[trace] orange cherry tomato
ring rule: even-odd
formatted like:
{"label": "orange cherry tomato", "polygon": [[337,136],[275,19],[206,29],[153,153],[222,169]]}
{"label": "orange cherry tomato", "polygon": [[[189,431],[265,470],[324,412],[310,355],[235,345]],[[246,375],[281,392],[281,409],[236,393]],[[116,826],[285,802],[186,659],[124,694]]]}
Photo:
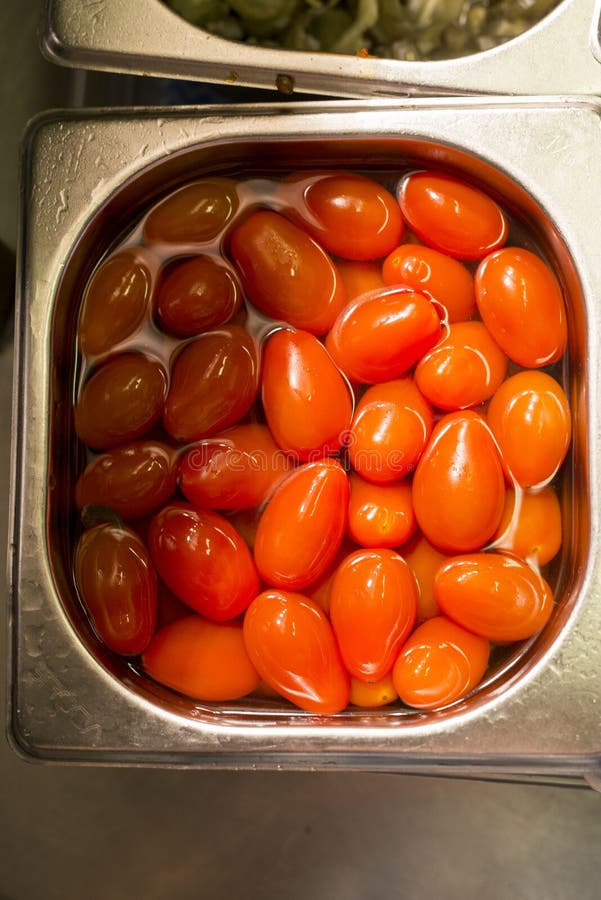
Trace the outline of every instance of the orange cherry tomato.
{"label": "orange cherry tomato", "polygon": [[141,256],[132,250],[122,250],[103,261],[93,274],[85,290],[78,325],[78,337],[82,352],[87,355],[97,355],[108,352],[138,329],[144,318],[151,292],[151,275]]}
{"label": "orange cherry tomato", "polygon": [[351,539],[361,546],[385,548],[397,547],[405,543],[415,531],[416,523],[413,509],[411,485],[406,481],[400,481],[390,484],[372,484],[353,473],[350,477],[350,496],[348,526],[348,532]]}
{"label": "orange cherry tomato", "polygon": [[240,308],[242,303],[241,289],[234,274],[226,265],[210,256],[200,256],[177,262],[167,268],[159,284],[156,302],[156,312],[161,329],[180,337],[189,337],[220,326],[229,321]]}
{"label": "orange cherry tomato", "polygon": [[235,427],[191,446],[181,457],[179,467],[179,486],[185,497],[197,506],[222,510],[245,510],[260,506],[266,501],[275,488],[292,468],[292,460],[277,446],[267,426],[256,424],[244,424]]}
{"label": "orange cherry tomato", "polygon": [[448,705],[468,694],[481,680],[488,665],[490,646],[488,640],[473,634],[442,616],[437,616],[426,621],[416,629],[405,644],[395,664],[392,675],[394,685],[402,701],[409,706],[420,709],[433,709]]}
{"label": "orange cherry tomato", "polygon": [[197,615],[189,615],[175,621],[158,631],[142,658],[144,670],[156,681],[195,699],[209,701],[221,701],[237,699],[254,691],[259,684],[260,679],[250,660],[244,644],[242,624],[235,622],[210,622]]}
{"label": "orange cherry tomato", "polygon": [[354,677],[364,681],[377,681],[391,670],[400,648],[414,627],[417,605],[417,590],[415,580],[407,564],[399,554],[387,549],[357,550],[345,559],[337,571],[330,591],[330,618],[345,666]]}
{"label": "orange cherry tomato", "polygon": [[93,449],[104,450],[143,436],[154,426],[160,417],[167,390],[167,376],[160,363],[140,354],[128,353],[113,358],[94,371],[84,386],[74,411],[74,422],[76,432],[83,442]]}
{"label": "orange cherry tomato", "polygon": [[217,331],[207,332],[185,346],[174,362],[171,375],[171,383],[163,414],[163,423],[169,434],[180,442],[187,442],[210,436],[238,422],[250,409],[258,394],[259,372],[258,350],[253,339],[241,326],[229,325]]}
{"label": "orange cherry tomato", "polygon": [[240,274],[243,287],[250,301],[262,313],[277,320],[284,320],[290,325],[317,335],[324,334],[331,326],[344,305],[346,299],[342,283],[333,262],[323,249],[307,233],[278,213],[267,210],[260,210],[253,213],[232,231],[230,246],[231,254]]}
{"label": "orange cherry tomato", "polygon": [[546,483],[556,474],[567,453],[571,438],[571,419],[566,395],[557,381],[546,373],[538,371],[522,371],[507,379],[499,388],[490,401],[487,414],[488,423],[500,448],[504,463],[511,476],[523,487],[532,487]]}
{"label": "orange cherry tomato", "polygon": [[507,643],[531,637],[541,630],[550,618],[553,607],[553,593],[546,581],[521,560],[495,553],[477,553],[451,558],[437,573],[434,586],[435,599],[444,614],[468,630],[497,643]]}
{"label": "orange cherry tomato", "polygon": [[372,683],[368,683],[355,678],[351,677],[350,702],[352,705],[364,708],[375,708],[387,705],[398,699],[398,694],[393,684],[392,674],[388,673],[381,679]]}
{"label": "orange cherry tomato", "polygon": [[373,261],[357,261],[341,259],[336,259],[336,265],[346,293],[347,302],[351,302],[366,293],[383,288],[384,284],[379,265]]}
{"label": "orange cherry tomato", "polygon": [[278,330],[269,337],[264,348],[262,375],[262,402],[268,425],[278,445],[300,460],[314,459],[336,453],[348,437],[353,409],[350,388],[318,339],[305,331]]}
{"label": "orange cherry tomato", "polygon": [[505,494],[503,471],[498,451],[485,421],[477,413],[469,412],[446,414],[435,427],[429,443],[417,466],[413,482],[413,503],[418,524],[427,539],[440,549],[458,552],[478,549],[485,545],[495,532],[502,517]]}
{"label": "orange cherry tomato", "polygon": [[562,541],[562,520],[560,503],[552,486],[546,486],[537,492],[508,488],[502,520],[493,538],[492,545],[496,550],[513,553],[536,567],[543,566],[552,560],[560,550]]}
{"label": "orange cherry tomato", "polygon": [[144,545],[133,531],[122,526],[100,524],[83,533],[78,542],[75,553],[75,578],[80,597],[98,637],[111,650],[124,656],[135,656],[142,652],[150,642],[155,629],[157,606],[157,577]]}
{"label": "orange cherry tomato", "polygon": [[312,601],[300,594],[284,591],[270,590],[259,594],[251,604],[244,618],[244,639],[250,659],[264,681],[281,695],[305,711],[323,714],[337,713],[348,705],[350,689],[349,678],[343,666],[331,626],[322,610]]}
{"label": "orange cherry tomato", "polygon": [[92,460],[78,479],[75,489],[75,502],[80,509],[89,504],[100,505],[113,508],[122,519],[133,519],[143,517],[156,510],[170,499],[176,488],[176,477],[175,454],[172,448],[159,442],[146,440],[118,447]]}
{"label": "orange cherry tomato", "polygon": [[435,575],[442,564],[449,559],[449,555],[441,552],[431,544],[423,535],[418,533],[403,547],[402,555],[414,574],[418,586],[417,619],[419,623],[440,614],[433,592]]}
{"label": "orange cherry tomato", "polygon": [[376,483],[386,483],[397,480],[413,470],[428,442],[434,421],[432,408],[417,388],[412,378],[408,377],[370,387],[360,400],[353,418],[349,440],[349,458],[354,469],[366,480]]}
{"label": "orange cherry tomato", "polygon": [[238,209],[239,203],[237,184],[233,179],[214,177],[193,182],[171,193],[151,210],[145,221],[143,235],[146,241],[154,243],[209,243],[219,237]]}
{"label": "orange cherry tomato", "polygon": [[259,581],[248,546],[227,519],[215,512],[196,508],[189,504],[182,502],[166,506],[152,519],[148,537],[150,553],[160,576],[170,590],[190,607],[208,618],[218,621],[233,619],[245,610],[259,590]]}
{"label": "orange cherry tomato", "polygon": [[332,584],[337,571],[340,565],[348,555],[358,548],[356,544],[352,543],[348,540],[344,539],[334,559],[321,576],[304,589],[304,594],[317,604],[326,614],[329,614],[330,593]]}
{"label": "orange cherry tomato", "polygon": [[400,183],[399,202],[404,216],[417,235],[425,244],[459,259],[473,260],[479,259],[502,246],[507,239],[508,225],[506,218],[500,207],[482,191],[456,178],[438,172],[420,171],[409,175]]}
{"label": "orange cherry tomato", "polygon": [[382,267],[382,279],[387,286],[404,285],[412,289],[426,294],[446,308],[449,323],[470,319],[476,309],[476,301],[472,274],[457,260],[429,247],[406,243],[396,248],[385,260]]}
{"label": "orange cherry tomato", "polygon": [[560,286],[553,272],[539,256],[522,248],[507,247],[486,257],[479,266],[475,277],[476,293],[479,312],[486,326],[497,343],[512,360],[525,367],[535,368],[547,365],[561,358],[565,350],[567,339],[567,324],[563,298]]}
{"label": "orange cherry tomato", "polygon": [[413,366],[440,338],[442,325],[436,308],[426,296],[406,288],[387,288],[379,294],[367,296],[348,305],[336,320],[327,337],[326,345],[335,362],[353,383],[381,383],[400,376]]}
{"label": "orange cherry tomato", "polygon": [[334,558],[341,544],[346,528],[349,493],[348,477],[338,462],[328,459],[322,461],[301,465],[281,483],[272,496],[259,522],[254,547],[255,562],[262,579],[273,586],[297,590],[309,585],[323,574]]}
{"label": "orange cherry tomato", "polygon": [[502,382],[507,370],[507,358],[492,338],[484,325],[476,320],[452,324],[442,341],[426,354],[416,366],[415,381],[422,394],[435,406],[444,410],[456,410],[480,404],[489,399]]}

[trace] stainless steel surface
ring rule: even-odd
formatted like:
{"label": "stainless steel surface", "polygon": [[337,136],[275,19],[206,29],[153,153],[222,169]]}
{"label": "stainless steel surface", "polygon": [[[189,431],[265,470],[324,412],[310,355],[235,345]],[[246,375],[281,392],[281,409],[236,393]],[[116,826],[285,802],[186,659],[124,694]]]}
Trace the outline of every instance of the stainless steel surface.
{"label": "stainless steel surface", "polygon": [[185,22],[158,0],[145,0],[143,15],[138,4],[125,0],[48,0],[43,28],[43,50],[51,59],[66,65],[215,82],[276,88],[282,77],[297,91],[353,97],[368,95],[493,93],[502,94],[601,94],[601,53],[598,40],[600,0],[565,0],[537,25],[519,37],[489,51],[454,60],[411,62],[266,49],[222,40]]}

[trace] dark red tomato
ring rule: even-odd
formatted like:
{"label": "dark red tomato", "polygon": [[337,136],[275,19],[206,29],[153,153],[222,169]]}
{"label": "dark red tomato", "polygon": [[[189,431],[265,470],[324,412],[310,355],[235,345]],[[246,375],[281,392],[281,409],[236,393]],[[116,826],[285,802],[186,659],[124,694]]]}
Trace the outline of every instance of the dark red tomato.
{"label": "dark red tomato", "polygon": [[477,553],[471,555],[454,557],[441,567],[436,576],[434,586],[435,599],[443,612],[460,625],[472,632],[497,643],[508,643],[532,637],[549,621],[553,607],[553,593],[547,582],[524,562],[515,558],[493,553]]}
{"label": "dark red tomato", "polygon": [[427,297],[406,288],[388,288],[378,295],[370,295],[347,306],[337,319],[327,337],[326,346],[336,363],[353,383],[379,383],[398,377],[410,369],[440,339],[442,327],[436,308]]}
{"label": "dark red tomato", "polygon": [[402,182],[399,193],[399,202],[404,216],[417,235],[425,244],[459,259],[481,259],[488,253],[501,247],[507,239],[508,227],[506,218],[500,207],[482,191],[456,178],[436,172],[422,171],[408,175]]}
{"label": "dark red tomato", "polygon": [[170,266],[163,275],[158,290],[156,302],[156,313],[162,329],[180,337],[191,337],[224,324],[240,309],[242,302],[241,290],[236,277],[226,265],[209,256],[198,256]]}
{"label": "dark red tomato", "polygon": [[155,629],[157,606],[157,577],[145,547],[136,534],[127,527],[102,524],[82,533],[75,551],[75,578],[80,597],[98,637],[111,650],[122,655],[134,656],[144,651],[151,639]]}
{"label": "dark red tomato", "polygon": [[252,337],[241,326],[229,325],[217,331],[205,333],[188,344],[176,358],[172,368],[171,383],[164,410],[163,423],[169,434],[180,442],[187,442],[210,436],[236,423],[245,416],[256,399],[259,383],[259,364],[257,347]]}
{"label": "dark red tomato", "polygon": [[336,266],[345,289],[347,302],[351,302],[366,293],[383,288],[385,286],[378,263],[374,261],[357,261],[337,259]]}
{"label": "dark red tomato", "polygon": [[143,236],[146,241],[154,243],[203,243],[213,241],[219,237],[236,212],[239,205],[238,190],[236,182],[228,178],[217,177],[203,179],[189,184],[170,194],[153,208],[145,221]]}
{"label": "dark red tomato", "polygon": [[403,285],[428,295],[442,305],[446,309],[449,322],[469,320],[476,310],[476,301],[473,278],[468,269],[455,259],[431,248],[413,244],[404,244],[393,250],[382,265],[382,277],[385,284],[390,286]]}
{"label": "dark red tomato", "polygon": [[271,590],[261,593],[251,604],[244,618],[244,639],[250,659],[264,681],[281,695],[302,709],[312,713],[329,714],[343,710],[348,705],[350,689],[349,677],[344,668],[332,629],[323,611],[309,599],[300,594],[284,591]]}
{"label": "dark red tomato", "polygon": [[442,616],[436,616],[419,626],[404,645],[393,669],[393,682],[400,699],[409,706],[420,709],[432,709],[442,707],[454,702],[469,693],[481,680],[488,665],[490,646],[486,639],[473,634]]}
{"label": "dark red tomato", "polygon": [[248,298],[259,311],[272,318],[317,335],[324,334],[331,326],[344,305],[346,298],[342,283],[333,262],[323,249],[303,230],[277,213],[267,210],[259,210],[251,215],[232,231],[230,248],[232,256],[240,274],[242,284]]}
{"label": "dark red tomato", "polygon": [[262,579],[273,586],[295,590],[308,586],[323,574],[336,555],[345,533],[349,496],[348,477],[338,462],[327,459],[323,461],[301,465],[279,485],[268,504],[259,522],[254,547],[255,562]]}
{"label": "dark red tomato", "polygon": [[174,450],[166,445],[155,441],[142,441],[116,448],[92,460],[78,479],[75,490],[76,505],[81,509],[88,504],[107,506],[114,509],[122,519],[136,519],[153,512],[169,500],[176,488],[176,462]]}
{"label": "dark red tomato", "polygon": [[82,352],[87,355],[96,355],[108,352],[134,332],[142,324],[151,292],[151,275],[140,254],[132,250],[122,250],[102,262],[93,274],[85,290],[78,326],[78,336]]}
{"label": "dark red tomato", "polygon": [[510,247],[496,252],[486,257],[478,268],[475,279],[478,307],[481,317],[495,340],[511,359],[524,367],[535,368],[547,365],[561,358],[565,350],[567,339],[567,325],[563,297],[558,281],[550,268],[535,254],[525,249]]}
{"label": "dark red tomato", "polygon": [[415,530],[416,524],[412,501],[412,492],[410,483],[404,479],[391,484],[373,484],[352,473],[350,477],[350,496],[348,526],[348,533],[351,539],[361,546],[383,548],[399,547],[409,539]]}
{"label": "dark red tomato", "polygon": [[306,331],[279,330],[269,337],[264,348],[262,375],[262,400],[267,423],[278,445],[302,461],[336,453],[347,439],[353,411],[352,399],[349,386],[318,339]]}
{"label": "dark red tomato", "polygon": [[355,413],[349,438],[349,458],[354,469],[366,480],[376,483],[387,483],[396,481],[413,470],[427,444],[434,422],[433,410],[419,391],[412,378],[408,377],[370,387],[360,400]]}
{"label": "dark red tomato", "polygon": [[505,485],[500,457],[493,438],[484,420],[477,414],[470,411],[445,415],[435,427],[428,445],[416,468],[413,484],[413,503],[418,524],[427,539],[441,550],[460,552],[482,548],[494,534],[500,522],[504,505]]}
{"label": "dark red tomato", "polygon": [[175,621],[158,631],[142,658],[143,668],[154,680],[193,698],[208,701],[223,701],[237,699],[250,693],[258,687],[260,679],[250,660],[244,644],[242,625],[237,622],[210,622],[196,615],[189,615]]}
{"label": "dark red tomato", "polygon": [[221,621],[232,619],[244,611],[259,591],[259,581],[248,547],[233,526],[222,516],[212,511],[200,509],[184,502],[168,505],[153,518],[149,531],[149,549],[156,568],[166,585],[182,600],[195,610],[210,619]]}
{"label": "dark red tomato", "polygon": [[116,357],[95,370],[84,386],[74,410],[75,433],[90,447],[97,450],[108,449],[143,436],[154,426],[160,417],[167,391],[167,376],[160,363],[140,354],[128,353]]}
{"label": "dark red tomato", "polygon": [[225,510],[251,509],[262,505],[293,466],[291,459],[278,447],[266,426],[257,424],[243,424],[198,443],[187,450],[180,460],[179,475],[180,488],[186,497],[197,506]]}

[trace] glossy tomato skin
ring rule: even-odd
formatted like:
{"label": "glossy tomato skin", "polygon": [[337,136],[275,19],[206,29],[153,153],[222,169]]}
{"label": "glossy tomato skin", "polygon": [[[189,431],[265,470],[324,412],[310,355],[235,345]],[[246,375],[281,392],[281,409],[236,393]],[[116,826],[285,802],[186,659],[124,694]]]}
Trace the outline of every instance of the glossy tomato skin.
{"label": "glossy tomato skin", "polygon": [[210,256],[202,255],[169,266],[163,274],[159,285],[156,302],[156,315],[162,329],[179,337],[191,337],[208,330],[217,328],[230,320],[241,307],[242,303],[241,289],[237,279],[228,266]]}
{"label": "glossy tomato skin", "polygon": [[417,590],[413,575],[402,557],[390,549],[370,549],[355,551],[341,564],[333,580],[330,595],[330,618],[345,666],[352,676],[364,681],[377,681],[391,670],[399,650],[414,626],[417,606]]}
{"label": "glossy tomato skin", "polygon": [[244,638],[249,657],[264,681],[281,695],[305,711],[331,715],[342,710],[348,705],[350,689],[349,677],[343,666],[331,626],[322,610],[313,602],[301,594],[278,590],[268,590],[258,595],[248,609],[244,619]]}
{"label": "glossy tomato skin", "polygon": [[356,706],[363,708],[376,708],[387,705],[398,699],[398,694],[394,686],[391,672],[375,682],[367,682],[351,677],[350,704]]}
{"label": "glossy tomato skin", "polygon": [[331,326],[344,305],[346,298],[341,280],[333,262],[327,254],[307,233],[278,213],[267,210],[260,210],[253,213],[232,231],[230,243],[230,252],[239,273],[243,287],[251,303],[262,313],[276,320],[283,320],[293,327],[318,335],[324,334]]}
{"label": "glossy tomato skin", "polygon": [[510,475],[523,487],[532,487],[542,485],[550,480],[559,469],[568,451],[571,439],[571,419],[567,398],[560,384],[548,374],[538,371],[522,371],[510,377],[499,387],[489,404],[487,412],[487,421],[500,448],[504,464]]}
{"label": "glossy tomato skin", "polygon": [[135,533],[126,527],[107,524],[101,524],[83,533],[78,542],[75,553],[75,578],[79,594],[97,635],[108,648],[121,655],[134,656],[143,652],[150,642],[155,628],[157,609],[157,580],[155,571],[145,546]]}
{"label": "glossy tomato skin", "polygon": [[151,243],[201,243],[212,242],[221,235],[224,229],[233,218],[239,206],[238,188],[235,181],[227,178],[216,177],[203,179],[189,184],[170,194],[153,208],[145,221],[143,235],[145,240]]}
{"label": "glossy tomato skin", "polygon": [[480,190],[456,178],[438,172],[420,171],[409,175],[400,183],[399,202],[406,221],[425,244],[458,259],[471,260],[481,259],[487,254],[503,246],[507,239],[508,223],[502,210],[493,200]]}
{"label": "glossy tomato skin", "polygon": [[505,493],[505,486],[500,456],[485,421],[475,413],[468,411],[460,413],[451,413],[444,416],[435,427],[428,445],[417,466],[413,482],[413,504],[419,527],[429,541],[442,551],[462,552],[482,548],[496,531],[502,516]]}
{"label": "glossy tomato skin", "polygon": [[234,618],[244,611],[259,591],[259,579],[248,547],[235,529],[224,517],[213,511],[197,508],[182,501],[165,506],[152,520],[148,536],[150,553],[159,575],[176,596],[197,612],[214,621],[226,621]]}
{"label": "glossy tomato skin", "polygon": [[144,670],[156,681],[195,699],[210,701],[223,701],[236,699],[251,693],[258,687],[260,679],[249,658],[244,643],[242,625],[237,622],[211,622],[197,615],[188,615],[175,621],[158,631],[142,658]]}
{"label": "glossy tomato skin", "polygon": [[242,424],[197,443],[185,451],[179,462],[179,487],[188,500],[197,506],[221,510],[249,510],[262,505],[286,475],[292,470],[293,462],[277,445],[266,426],[258,424]]}
{"label": "glossy tomato skin", "polygon": [[562,542],[562,517],[560,503],[552,486],[548,485],[540,490],[532,491],[509,488],[506,493],[505,506],[502,519],[496,533],[493,537],[492,546],[497,550],[514,554],[535,567],[544,566],[554,558],[560,550]]}
{"label": "glossy tomato skin", "polygon": [[417,622],[420,623],[441,613],[434,598],[434,582],[437,571],[449,558],[449,554],[442,552],[432,545],[422,534],[417,532],[402,549],[402,555],[412,571],[416,581],[418,590],[417,611]]}
{"label": "glossy tomato skin", "polygon": [[351,302],[364,294],[375,290],[379,290],[385,286],[379,265],[374,261],[358,261],[337,259],[336,265],[346,293],[347,302]]}
{"label": "glossy tomato skin", "polygon": [[327,459],[323,461],[301,465],[281,483],[272,496],[260,520],[255,540],[254,553],[257,568],[264,581],[273,586],[293,590],[305,588],[321,576],[333,560],[340,546],[346,529],[349,494],[348,477],[338,462]]}
{"label": "glossy tomato skin", "polygon": [[76,432],[83,442],[95,450],[106,450],[142,437],[154,426],[160,417],[167,390],[167,379],[165,371],[159,362],[137,353],[125,353],[110,360],[95,370],[84,386],[74,410],[74,422]]}
{"label": "glossy tomato skin", "polygon": [[480,263],[475,278],[477,302],[480,315],[494,339],[511,359],[523,367],[536,368],[551,364],[563,356],[567,340],[567,323],[564,302],[560,286],[550,267],[537,255],[522,248],[507,247],[489,255]]}
{"label": "glossy tomato skin", "polygon": [[421,709],[432,709],[442,707],[454,702],[466,695],[481,681],[488,665],[490,646],[488,640],[471,633],[443,616],[436,616],[419,626],[404,645],[394,667],[392,675],[394,686],[402,701],[409,706]]}
{"label": "glossy tomato skin", "polygon": [[262,402],[268,425],[278,445],[299,460],[304,461],[336,453],[347,438],[353,410],[350,388],[318,339],[306,331],[291,331],[283,328],[269,337],[264,347],[262,374]]}
{"label": "glossy tomato skin", "polygon": [[411,485],[406,479],[389,484],[373,484],[354,474],[350,474],[350,494],[348,528],[349,537],[361,547],[391,548],[401,546],[411,537],[416,527],[415,515],[413,510]]}
{"label": "glossy tomato skin", "polygon": [[326,346],[335,362],[353,383],[380,383],[394,379],[408,371],[440,338],[442,328],[437,309],[426,296],[406,288],[387,288],[379,294],[368,295],[348,305],[335,321],[326,341]]}
{"label": "glossy tomato skin", "polygon": [[249,411],[257,396],[259,384],[259,363],[258,352],[254,339],[239,325],[228,325],[217,331],[207,332],[188,344],[176,358],[172,368],[170,389],[164,406],[163,421],[166,430],[174,438],[183,443],[208,437],[240,421]]}
{"label": "glossy tomato skin", "polygon": [[385,284],[390,286],[404,285],[429,296],[444,307],[449,323],[469,320],[476,310],[476,301],[473,276],[467,268],[457,260],[429,247],[406,243],[399,246],[385,259],[382,268],[382,277]]}

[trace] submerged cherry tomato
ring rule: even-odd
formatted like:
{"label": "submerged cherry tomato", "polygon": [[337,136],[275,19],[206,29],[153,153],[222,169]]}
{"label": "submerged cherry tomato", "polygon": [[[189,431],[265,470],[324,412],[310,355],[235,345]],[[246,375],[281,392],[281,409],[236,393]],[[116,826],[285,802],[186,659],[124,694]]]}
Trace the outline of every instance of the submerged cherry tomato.
{"label": "submerged cherry tomato", "polygon": [[238,422],[249,411],[257,396],[259,381],[259,365],[257,348],[252,337],[241,326],[231,325],[216,331],[205,333],[186,345],[173,364],[170,389],[165,403],[163,422],[167,432],[179,442],[187,442],[210,436]]}
{"label": "submerged cherry tomato", "polygon": [[221,701],[237,699],[250,693],[257,688],[260,679],[250,660],[244,644],[242,625],[236,622],[217,623],[208,621],[197,615],[189,615],[166,626],[158,632],[143,655],[142,661],[145,671],[156,681],[195,699],[210,701]]}
{"label": "submerged cherry tomato", "polygon": [[234,618],[244,611],[259,591],[259,580],[248,548],[234,527],[222,516],[212,511],[198,509],[184,502],[168,505],[152,519],[149,532],[149,547],[152,558],[163,581],[178,597],[199,613],[217,622]]}
{"label": "submerged cherry tomato", "polygon": [[473,260],[482,258],[488,253],[501,247],[507,239],[508,225],[504,213],[494,200],[478,189],[456,178],[438,172],[420,171],[409,175],[402,182],[399,194],[399,202],[405,219],[425,244],[459,259]]}
{"label": "submerged cherry tomato", "polygon": [[402,557],[388,549],[357,550],[343,562],[335,575],[330,594],[330,617],[344,663],[350,674],[362,681],[376,681],[385,676],[392,668],[400,647],[411,631],[415,622],[417,605],[417,587],[411,571]]}
{"label": "submerged cherry tomato", "polygon": [[418,533],[404,546],[402,551],[403,557],[411,569],[416,580],[418,588],[417,613],[418,624],[441,613],[434,598],[433,588],[435,576],[441,565],[449,559],[449,555],[441,552],[431,544],[423,535]]}
{"label": "submerged cherry tomato", "polygon": [[507,247],[486,257],[477,269],[475,280],[478,308],[483,321],[497,343],[512,360],[525,367],[535,368],[547,365],[561,358],[565,350],[567,339],[567,321],[561,287],[552,271],[539,256],[522,248]]}
{"label": "submerged cherry tomato", "polygon": [[161,327],[172,334],[182,337],[189,337],[224,324],[240,309],[242,302],[241,289],[232,271],[221,261],[209,256],[200,256],[177,262],[166,270],[159,285],[156,302],[156,312]]}
{"label": "submerged cherry tomato", "polygon": [[349,678],[343,666],[333,632],[326,616],[319,607],[303,595],[284,591],[268,590],[257,596],[248,609],[244,621],[244,638],[249,657],[264,681],[279,693],[303,710],[324,714],[340,712],[348,704],[350,689]]}
{"label": "submerged cherry tomato", "polygon": [[416,469],[413,484],[413,504],[418,524],[427,539],[440,549],[459,552],[481,548],[494,534],[500,522],[504,506],[505,488],[502,466],[497,448],[485,422],[478,414],[469,412],[447,414],[440,420]]}
{"label": "submerged cherry tomato", "polygon": [[121,655],[134,656],[144,651],[151,639],[155,629],[157,606],[157,583],[156,574],[143,543],[133,531],[122,526],[101,524],[83,533],[78,542],[75,553],[75,578],[79,594],[97,635],[108,648]]}
{"label": "submerged cherry tomato", "polygon": [[524,562],[515,558],[493,553],[478,553],[470,555],[454,557],[441,567],[436,576],[434,587],[435,598],[442,611],[450,618],[468,630],[497,643],[513,642],[531,637],[541,630],[550,618],[553,607],[553,594],[547,582]]}
{"label": "submerged cherry tomato", "polygon": [[284,320],[290,325],[317,335],[324,334],[331,326],[344,305],[346,299],[342,283],[333,262],[323,249],[308,234],[279,214],[268,210],[260,210],[253,213],[232,231],[230,247],[232,256],[238,269],[244,289],[249,299],[260,312],[277,320]]}
{"label": "submerged cherry tomato", "polygon": [[270,336],[265,345],[262,372],[262,402],[267,422],[275,440],[282,449],[292,453],[300,460],[315,459],[338,451],[347,438],[352,416],[352,399],[349,387],[322,344],[312,335],[304,331],[279,330]]}
{"label": "submerged cherry tomato", "polygon": [[488,665],[490,646],[486,639],[473,634],[442,616],[436,616],[419,626],[404,645],[393,670],[393,683],[402,701],[413,708],[431,709],[449,705],[469,693],[481,680]]}
{"label": "submerged cherry tomato", "polygon": [[108,449],[143,436],[154,426],[160,417],[167,390],[167,378],[163,368],[159,362],[137,353],[127,353],[113,358],[94,371],[84,386],[74,411],[75,430],[82,441],[92,448],[98,450]]}
{"label": "submerged cherry tomato", "polygon": [[400,481],[390,484],[373,484],[354,474],[350,476],[350,496],[348,526],[349,537],[361,546],[385,548],[397,547],[405,543],[416,529],[416,523],[413,509],[411,486],[408,481]]}
{"label": "submerged cherry tomato", "polygon": [[371,261],[357,261],[337,259],[336,265],[346,293],[347,302],[351,302],[366,293],[385,287],[378,263]]}
{"label": "submerged cherry tomato", "polygon": [[503,517],[492,542],[495,549],[513,553],[536,567],[545,565],[556,556],[561,546],[562,538],[562,525],[561,508],[556,493],[550,485],[536,491],[507,489]]}
{"label": "submerged cherry tomato", "polygon": [[571,419],[566,395],[557,381],[546,373],[538,371],[522,371],[506,380],[499,388],[489,403],[487,416],[489,425],[501,450],[504,464],[510,473],[522,487],[531,487],[546,483],[556,474],[567,453],[571,438]]}
{"label": "submerged cherry tomato", "polygon": [[382,678],[372,683],[364,682],[351,676],[350,701],[352,705],[364,708],[375,708],[387,705],[398,699],[398,694],[393,684],[392,674],[388,673]]}
{"label": "submerged cherry tomato", "polygon": [[236,181],[227,178],[215,177],[193,182],[170,194],[152,209],[144,224],[144,239],[149,242],[182,243],[203,243],[212,241],[218,237],[238,209],[239,203]]}
{"label": "submerged cherry tomato", "polygon": [[261,577],[272,586],[296,590],[308,586],[326,571],[340,547],[346,527],[349,495],[348,477],[338,462],[327,459],[323,461],[301,465],[279,485],[269,502],[260,520],[254,546],[255,561]]}
{"label": "submerged cherry tomato", "polygon": [[431,248],[412,244],[404,244],[393,250],[383,263],[382,272],[383,281],[387,286],[404,285],[416,291],[423,292],[446,308],[449,323],[470,319],[476,309],[476,301],[473,278],[468,269],[455,259]]}

